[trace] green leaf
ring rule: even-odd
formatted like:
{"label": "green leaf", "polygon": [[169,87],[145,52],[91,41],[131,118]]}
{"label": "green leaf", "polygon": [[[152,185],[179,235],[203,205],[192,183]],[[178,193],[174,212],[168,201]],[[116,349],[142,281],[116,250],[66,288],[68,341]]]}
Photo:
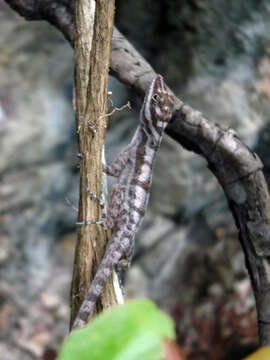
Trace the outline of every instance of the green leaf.
{"label": "green leaf", "polygon": [[92,322],[81,329],[73,331],[70,336],[66,339],[62,346],[57,360],[157,360],[161,359],[163,354],[163,345],[162,338],[174,339],[174,326],[172,321],[169,316],[159,310],[155,304],[149,300],[130,301],[123,305],[114,307],[95,318]]}
{"label": "green leaf", "polygon": [[262,347],[252,354],[243,360],[269,360],[270,358],[270,346],[264,346],[266,347]]}

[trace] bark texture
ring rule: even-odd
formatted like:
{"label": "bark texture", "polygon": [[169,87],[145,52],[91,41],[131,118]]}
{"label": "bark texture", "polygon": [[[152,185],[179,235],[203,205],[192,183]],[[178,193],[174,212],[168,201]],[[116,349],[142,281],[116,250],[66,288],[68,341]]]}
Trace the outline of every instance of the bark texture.
{"label": "bark texture", "polygon": [[[262,164],[258,158],[238,137],[231,129],[223,129],[212,123],[199,112],[186,105],[179,99],[175,97],[175,111],[172,124],[167,128],[167,133],[186,148],[202,156],[207,160],[209,168],[217,178],[223,189],[238,228],[240,241],[244,251],[247,266],[251,278],[257,306],[260,342],[264,345],[270,343],[270,289],[270,255],[269,234],[270,216],[269,207],[270,201],[268,191],[262,171]],[[110,72],[121,81],[131,86],[139,95],[143,96],[151,79],[155,76],[153,69],[125,38],[115,28],[113,36],[110,64]],[[63,1],[36,1],[34,7],[32,1],[7,1],[15,10],[30,20],[44,19],[54,24],[73,45],[74,34],[72,19],[72,4]],[[58,16],[57,9],[63,9],[64,16]]]}
{"label": "bark texture", "polygon": [[[100,193],[102,174],[102,153],[107,123],[106,110],[108,74],[109,68],[110,43],[112,35],[114,12],[114,0],[86,1],[82,0],[76,2],[75,11],[76,34],[75,41],[75,74],[77,129],[79,144],[79,151],[82,156],[80,174],[80,196],[78,221],[98,221],[101,215],[98,202],[87,194],[86,188],[90,189],[95,195]],[[90,282],[103,255],[106,242],[106,233],[99,225],[78,226],[78,240],[75,253],[74,269],[71,294],[71,325],[88,289]],[[100,310],[116,302],[111,280],[109,281],[100,301]]]}

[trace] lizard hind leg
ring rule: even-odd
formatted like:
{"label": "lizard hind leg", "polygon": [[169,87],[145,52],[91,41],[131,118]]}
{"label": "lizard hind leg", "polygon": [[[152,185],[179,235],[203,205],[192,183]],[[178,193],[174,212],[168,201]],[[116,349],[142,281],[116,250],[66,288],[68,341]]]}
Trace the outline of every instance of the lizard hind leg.
{"label": "lizard hind leg", "polygon": [[123,214],[124,214],[123,207],[122,192],[121,188],[117,183],[113,188],[111,197],[110,204],[106,218],[105,224],[105,228],[114,230],[113,229],[118,223],[118,221]]}
{"label": "lizard hind leg", "polygon": [[[79,225],[84,225],[101,224],[106,229],[104,230],[113,229],[117,225],[118,221],[116,220],[120,219],[120,217],[124,215],[123,203],[122,196],[122,191],[120,186],[116,184],[113,188],[110,203],[110,205],[108,209],[108,213],[106,215],[105,208],[105,203],[100,203],[100,204],[102,211],[102,215],[100,220],[94,222],[88,221],[77,222],[76,224]],[[98,197],[92,193],[89,189],[85,187],[88,194],[96,200],[99,201],[99,197]]]}
{"label": "lizard hind leg", "polygon": [[131,236],[131,238],[127,237],[129,238],[121,240],[127,243],[122,245],[126,246],[125,247],[125,251],[122,257],[118,263],[117,262],[116,268],[117,272],[120,272],[125,271],[130,267],[133,256],[134,256],[135,244]]}

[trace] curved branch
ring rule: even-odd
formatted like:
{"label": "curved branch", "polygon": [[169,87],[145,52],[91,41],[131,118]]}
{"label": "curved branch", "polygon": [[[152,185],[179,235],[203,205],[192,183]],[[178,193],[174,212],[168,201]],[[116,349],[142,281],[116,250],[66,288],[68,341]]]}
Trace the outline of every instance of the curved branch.
{"label": "curved branch", "polygon": [[[270,344],[270,212],[270,200],[267,186],[262,171],[262,164],[260,160],[241,140],[232,129],[223,129],[217,125],[212,123],[199,112],[186,105],[175,96],[175,109],[173,120],[166,132],[184,147],[202,156],[207,160],[209,168],[217,178],[223,189],[234,217],[239,233],[239,238],[245,254],[246,263],[251,279],[257,306],[260,342],[264,345]],[[110,73],[122,82],[131,86],[142,98],[155,74],[151,66],[135,49],[119,31],[115,28],[111,48]],[[13,8],[28,20],[46,20],[58,28],[72,45],[74,37],[73,12],[73,1],[65,0],[4,0]]]}
{"label": "curved branch", "polygon": [[73,19],[74,9],[74,0],[5,0],[7,4],[27,20],[31,21],[38,20],[46,20],[60,30],[68,41],[73,44],[75,31],[74,23]]}

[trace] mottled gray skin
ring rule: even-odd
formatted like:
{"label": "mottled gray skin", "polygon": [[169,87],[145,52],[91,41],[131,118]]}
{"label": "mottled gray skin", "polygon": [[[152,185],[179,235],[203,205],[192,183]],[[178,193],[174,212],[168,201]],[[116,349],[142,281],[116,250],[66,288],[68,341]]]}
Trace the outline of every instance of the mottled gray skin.
{"label": "mottled gray skin", "polygon": [[151,186],[153,169],[157,152],[160,146],[164,131],[171,118],[173,107],[173,98],[167,91],[161,75],[157,75],[153,80],[145,97],[140,116],[140,123],[130,144],[120,153],[111,166],[104,166],[104,173],[118,178],[118,184],[114,187],[105,227],[112,229],[112,237],[108,244],[105,254],[78,313],[73,325],[73,329],[81,327],[86,323],[89,316],[93,311],[96,303],[108,279],[117,265],[122,263],[129,264],[133,255],[135,235],[139,228],[144,217],[149,198],[149,194]]}

